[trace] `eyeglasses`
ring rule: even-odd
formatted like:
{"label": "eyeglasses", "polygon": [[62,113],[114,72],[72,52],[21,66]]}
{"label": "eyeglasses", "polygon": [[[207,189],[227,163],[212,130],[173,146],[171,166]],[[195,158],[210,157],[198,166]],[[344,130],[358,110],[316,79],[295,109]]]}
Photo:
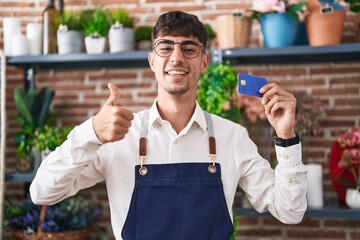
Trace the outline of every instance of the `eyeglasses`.
{"label": "eyeglasses", "polygon": [[194,41],[189,40],[181,42],[175,42],[170,40],[162,39],[158,39],[154,44],[154,49],[157,55],[164,58],[168,57],[173,53],[175,46],[175,44],[180,44],[181,50],[183,56],[189,59],[192,59],[197,57],[200,53],[203,48],[201,45]]}

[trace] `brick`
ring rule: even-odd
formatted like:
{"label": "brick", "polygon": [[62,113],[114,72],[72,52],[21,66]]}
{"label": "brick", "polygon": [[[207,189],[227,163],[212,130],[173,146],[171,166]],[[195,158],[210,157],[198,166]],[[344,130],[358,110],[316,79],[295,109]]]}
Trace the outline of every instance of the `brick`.
{"label": "brick", "polygon": [[360,98],[340,98],[342,99],[337,98],[334,100],[334,104],[337,105],[342,105],[342,106],[346,105],[350,105],[359,106],[360,104]]}
{"label": "brick", "polygon": [[347,74],[353,72],[358,72],[359,70],[359,68],[357,67],[344,67],[340,68],[328,68],[310,69],[309,75],[318,74],[326,74],[324,75],[343,73]]}
{"label": "brick", "polygon": [[347,84],[356,84],[354,85],[360,87],[360,77],[354,77],[350,78],[343,77],[339,78],[330,79],[330,85]]}
{"label": "brick", "polygon": [[333,109],[329,110],[326,110],[326,114],[328,117],[333,116],[359,116],[360,114],[360,109]]}
{"label": "brick", "polygon": [[278,80],[274,77],[278,76],[282,77],[289,76],[297,76],[306,74],[306,70],[305,69],[290,67],[285,67],[283,68],[269,68],[262,70],[254,70],[253,73],[255,75],[267,77],[269,81],[274,81]]}
{"label": "brick", "polygon": [[230,10],[232,11],[228,13],[231,14],[234,9],[249,9],[253,6],[250,4],[242,3],[238,2],[240,3],[219,3],[215,5],[215,9],[222,10]]}
{"label": "brick", "polygon": [[202,6],[196,6],[192,5],[186,6],[182,5],[180,6],[176,6],[162,7],[161,10],[163,12],[165,12],[177,10],[188,12],[195,11],[205,10],[206,8],[207,7],[200,5]]}
{"label": "brick", "polygon": [[339,231],[329,230],[330,229],[323,230],[319,229],[315,231],[309,230],[308,229],[305,231],[301,231],[291,230],[287,231],[287,236],[290,237],[295,237],[301,239],[321,239],[319,238],[328,239],[345,239],[345,234],[343,231]]}
{"label": "brick", "polygon": [[135,79],[136,77],[136,73],[105,73],[107,74],[95,75],[89,75],[89,80],[92,81],[100,80],[104,80],[108,81],[112,79]]}
{"label": "brick", "polygon": [[282,81],[281,84],[282,87],[298,87],[300,86],[305,87],[318,86],[325,85],[325,80],[323,79],[317,79],[313,80],[298,80]]}
{"label": "brick", "polygon": [[140,1],[136,0],[91,0],[91,4],[96,6],[99,5],[105,6],[111,4],[124,4],[137,3]]}
{"label": "brick", "polygon": [[251,229],[240,229],[237,231],[239,236],[246,237],[270,237],[281,236],[281,230],[279,229],[272,230],[264,229],[256,229],[256,231],[255,231]]}
{"label": "brick", "polygon": [[0,7],[24,7],[22,8],[29,7],[35,7],[35,3],[33,2],[14,2],[11,1],[7,2],[0,2]]}
{"label": "brick", "polygon": [[359,221],[357,220],[325,220],[324,223],[324,227],[335,227],[340,228],[347,227],[358,228],[359,226]]}
{"label": "brick", "polygon": [[355,96],[359,94],[359,88],[349,87],[344,88],[340,88],[336,87],[338,88],[326,89],[317,89],[313,90],[312,94],[318,96],[337,95],[341,95],[348,94],[346,95],[352,94],[356,95]]}
{"label": "brick", "polygon": [[355,125],[355,121],[353,120],[320,120],[319,123],[322,128],[325,127],[335,127],[340,125],[342,126],[346,126],[350,127]]}

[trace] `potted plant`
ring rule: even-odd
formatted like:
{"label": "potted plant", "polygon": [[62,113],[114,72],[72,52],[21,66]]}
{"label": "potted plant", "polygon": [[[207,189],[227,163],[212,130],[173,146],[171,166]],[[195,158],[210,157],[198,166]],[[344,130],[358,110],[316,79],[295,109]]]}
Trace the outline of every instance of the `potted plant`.
{"label": "potted plant", "polygon": [[81,16],[78,12],[68,11],[63,11],[59,18],[59,27],[57,31],[58,53],[60,54],[77,53],[81,52],[83,40],[83,37],[81,31],[83,27]]}
{"label": "potted plant", "polygon": [[86,50],[88,54],[97,54],[105,52],[106,37],[110,27],[111,20],[109,15],[106,11],[99,7],[98,8],[85,10],[82,11],[81,15],[84,22],[85,44]]}
{"label": "potted plant", "polygon": [[33,170],[34,166],[34,158],[33,153],[35,129],[43,127],[47,123],[51,123],[54,119],[49,116],[49,109],[54,96],[54,92],[46,87],[44,87],[38,93],[35,89],[31,89],[27,92],[20,88],[15,89],[14,94],[15,105],[19,113],[17,119],[20,125],[21,129],[16,135],[16,148],[17,158],[16,167],[18,172],[28,172]]}
{"label": "potted plant", "polygon": [[306,1],[299,1],[295,4],[289,1],[279,0],[253,0],[252,12],[253,10],[252,18],[259,19],[266,47],[273,48],[279,47],[290,46],[295,43],[296,37],[298,30],[299,19],[298,14],[306,4]]}
{"label": "potted plant", "polygon": [[68,134],[69,134],[73,127],[70,126],[64,127],[58,125],[54,126],[45,125],[45,126],[36,129],[34,133],[34,138],[33,140],[34,144],[33,148],[36,152],[40,152],[41,154],[41,159],[44,159],[51,151],[55,150],[55,148],[61,145],[66,139]]}
{"label": "potted plant", "polygon": [[135,43],[134,39],[133,20],[127,12],[125,8],[120,8],[110,12],[111,20],[112,25],[109,31],[109,40],[110,52],[114,53],[129,50],[133,50]]}
{"label": "potted plant", "polygon": [[151,42],[153,27],[151,26],[138,26],[135,31],[135,40],[137,44],[137,49],[140,50],[151,50],[152,48],[152,42]]}
{"label": "potted plant", "polygon": [[335,0],[334,1],[322,0],[309,0],[307,7],[309,11],[305,19],[307,32],[309,40],[309,45],[313,46],[336,45],[341,43],[342,34],[344,27],[344,23],[346,15],[345,9],[342,7],[340,3]]}
{"label": "potted plant", "polygon": [[236,92],[237,80],[236,71],[232,67],[229,62],[224,63],[215,63],[211,64],[205,72],[201,76],[198,84],[197,91],[197,99],[201,107],[205,110],[211,113],[216,114],[237,122],[242,118],[242,114],[239,107],[235,105],[236,99]]}
{"label": "potted plant", "polygon": [[87,240],[89,237],[89,229],[100,214],[100,209],[95,207],[81,197],[70,197],[54,205],[48,206],[41,206],[33,204],[30,199],[23,200],[22,202],[15,204],[7,202],[4,209],[4,226],[11,232],[11,236],[15,239],[60,239]]}
{"label": "potted plant", "polygon": [[337,139],[336,143],[332,146],[329,158],[329,167],[330,173],[332,180],[332,184],[338,194],[339,200],[342,205],[346,205],[353,208],[360,208],[360,127],[350,127],[347,131],[339,133]]}

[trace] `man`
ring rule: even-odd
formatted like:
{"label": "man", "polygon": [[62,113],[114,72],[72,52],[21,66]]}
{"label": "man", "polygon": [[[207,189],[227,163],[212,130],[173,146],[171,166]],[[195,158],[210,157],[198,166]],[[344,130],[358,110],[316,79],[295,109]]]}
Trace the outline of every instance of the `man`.
{"label": "man", "polygon": [[205,71],[209,63],[209,57],[205,52],[207,37],[205,28],[196,16],[177,11],[160,15],[153,31],[153,51],[148,54],[149,63],[158,83],[158,95],[151,109],[134,114],[126,109],[116,105],[121,91],[113,84],[109,83],[110,95],[103,107],[95,116],[75,128],[69,135],[66,141],[43,161],[30,188],[32,200],[38,204],[53,204],[75,194],[81,189],[90,187],[105,179],[109,198],[113,231],[117,239],[155,239],[193,239],[216,240],[229,239],[233,231],[231,215],[233,200],[238,182],[253,205],[259,212],[269,210],[279,221],[292,224],[300,222],[306,209],[306,185],[305,178],[306,168],[301,162],[301,145],[294,131],[296,98],[273,82],[266,85],[259,91],[263,94],[262,102],[269,121],[276,131],[276,151],[279,163],[275,171],[271,169],[269,163],[258,154],[257,149],[242,126],[216,116],[204,112],[196,102],[196,88],[200,74]]}

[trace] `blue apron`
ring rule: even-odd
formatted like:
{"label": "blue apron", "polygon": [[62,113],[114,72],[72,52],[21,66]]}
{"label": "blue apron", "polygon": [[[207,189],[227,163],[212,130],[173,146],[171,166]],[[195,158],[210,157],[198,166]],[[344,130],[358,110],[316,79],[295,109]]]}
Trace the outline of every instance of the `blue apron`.
{"label": "blue apron", "polygon": [[139,148],[140,165],[135,166],[135,185],[127,217],[122,232],[122,238],[125,240],[160,240],[164,239],[183,240],[229,240],[234,230],[225,199],[221,177],[221,171],[220,164],[215,163],[215,158],[216,150],[211,117],[207,112],[204,111],[208,127],[209,139],[209,149],[210,163],[204,163],[145,164],[146,152],[146,144],[147,126],[149,111],[146,111],[142,120],[141,133]]}

